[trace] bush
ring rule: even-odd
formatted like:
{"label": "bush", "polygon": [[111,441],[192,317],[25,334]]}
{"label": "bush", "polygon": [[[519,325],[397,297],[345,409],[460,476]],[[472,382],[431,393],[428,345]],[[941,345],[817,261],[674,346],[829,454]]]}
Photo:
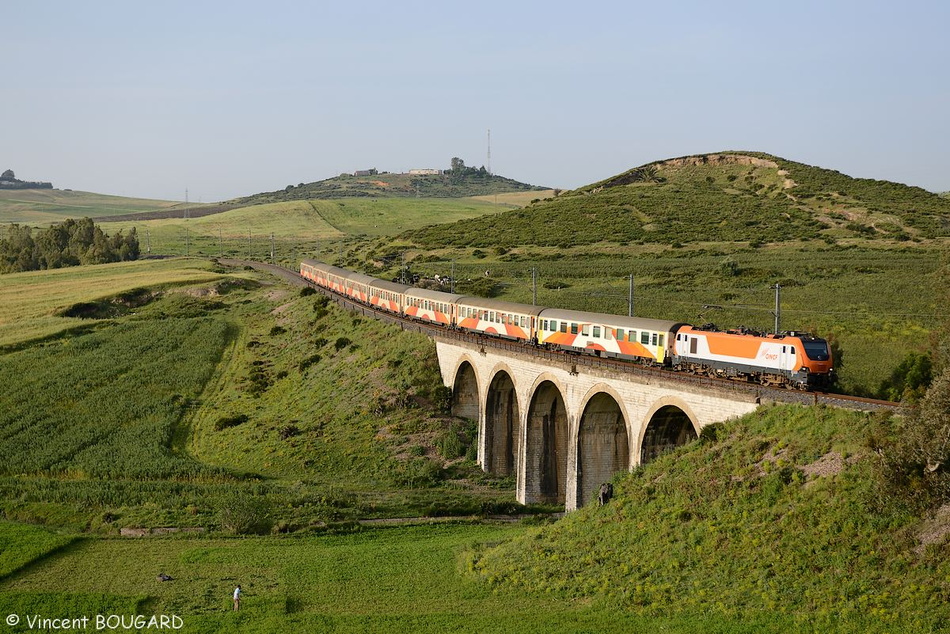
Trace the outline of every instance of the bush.
{"label": "bush", "polygon": [[245,414],[240,414],[238,415],[221,417],[215,422],[214,427],[215,431],[219,431],[242,424],[248,421],[249,417]]}
{"label": "bush", "polygon": [[313,295],[317,292],[313,287],[308,286],[301,288],[299,295],[301,297],[305,297]]}
{"label": "bush", "polygon": [[260,535],[270,533],[272,521],[269,505],[265,498],[236,492],[226,497],[220,503],[218,514],[220,524],[223,530],[241,535],[256,534]]}
{"label": "bush", "polygon": [[920,404],[899,422],[889,428],[879,429],[871,436],[869,446],[879,457],[879,479],[885,498],[892,497],[916,511],[928,509],[950,501],[950,370],[944,370],[927,391]]}
{"label": "bush", "polygon": [[924,394],[932,379],[933,364],[930,355],[923,353],[911,352],[894,370],[889,378],[882,381],[877,397],[894,401],[902,400],[912,402],[919,400]]}

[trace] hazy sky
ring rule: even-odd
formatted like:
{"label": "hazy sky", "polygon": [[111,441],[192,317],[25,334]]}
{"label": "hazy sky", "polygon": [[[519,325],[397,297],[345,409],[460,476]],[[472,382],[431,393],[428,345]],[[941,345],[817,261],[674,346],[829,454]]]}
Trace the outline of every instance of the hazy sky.
{"label": "hazy sky", "polygon": [[11,1],[0,2],[0,170],[12,168],[20,179],[53,181],[55,187],[152,198],[216,201],[373,167],[385,172],[448,166],[453,155],[476,167],[487,163],[487,130],[491,128],[491,169],[496,173],[534,184],[572,189],[657,159],[731,149],[756,150],[862,177],[892,180],[939,191],[950,190],[950,2],[926,1],[666,2],[373,1],[353,2],[135,2]]}

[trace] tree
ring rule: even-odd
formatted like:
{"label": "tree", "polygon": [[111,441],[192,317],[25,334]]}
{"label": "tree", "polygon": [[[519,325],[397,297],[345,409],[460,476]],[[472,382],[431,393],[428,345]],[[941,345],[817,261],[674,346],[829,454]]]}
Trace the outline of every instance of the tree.
{"label": "tree", "polygon": [[466,167],[464,161],[456,156],[451,159],[451,171],[456,173],[464,171]]}
{"label": "tree", "polygon": [[895,497],[911,507],[920,510],[934,507],[950,501],[950,369],[945,369],[933,382],[921,401],[898,425],[889,430],[890,439],[881,441],[879,437],[872,437],[871,447],[879,456],[881,469],[880,473],[885,495]]}

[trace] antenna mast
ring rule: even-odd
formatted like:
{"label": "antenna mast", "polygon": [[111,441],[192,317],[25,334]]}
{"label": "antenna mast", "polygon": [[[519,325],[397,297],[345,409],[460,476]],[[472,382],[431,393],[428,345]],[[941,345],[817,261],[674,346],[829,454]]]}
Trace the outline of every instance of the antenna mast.
{"label": "antenna mast", "polygon": [[488,147],[487,152],[487,170],[490,176],[492,174],[491,163],[491,139],[490,128],[488,129],[487,138]]}

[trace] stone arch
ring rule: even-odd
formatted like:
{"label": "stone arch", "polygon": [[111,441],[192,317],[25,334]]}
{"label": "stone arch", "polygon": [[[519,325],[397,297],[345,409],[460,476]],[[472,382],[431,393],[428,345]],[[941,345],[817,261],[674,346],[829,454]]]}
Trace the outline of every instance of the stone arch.
{"label": "stone arch", "polygon": [[566,498],[569,436],[570,426],[562,388],[551,378],[541,375],[533,389],[526,419],[525,448],[526,469],[525,478],[525,501],[563,504]]}
{"label": "stone arch", "polygon": [[639,444],[639,464],[647,464],[664,453],[698,438],[699,427],[697,418],[688,405],[679,397],[663,397],[653,404],[644,420],[644,425]]}
{"label": "stone arch", "polygon": [[485,415],[485,454],[484,466],[488,472],[500,475],[511,475],[516,473],[517,461],[521,436],[520,431],[520,410],[517,393],[510,368],[503,366],[494,373],[489,385],[486,396]]}
{"label": "stone arch", "polygon": [[474,366],[469,360],[462,358],[456,370],[453,383],[451,412],[455,416],[472,420],[479,422],[480,406],[478,379]]}
{"label": "stone arch", "polygon": [[577,451],[577,506],[580,507],[596,497],[601,484],[610,480],[615,473],[630,470],[630,445],[626,413],[619,395],[612,389],[607,386],[598,386],[589,395],[581,411],[578,428]]}

